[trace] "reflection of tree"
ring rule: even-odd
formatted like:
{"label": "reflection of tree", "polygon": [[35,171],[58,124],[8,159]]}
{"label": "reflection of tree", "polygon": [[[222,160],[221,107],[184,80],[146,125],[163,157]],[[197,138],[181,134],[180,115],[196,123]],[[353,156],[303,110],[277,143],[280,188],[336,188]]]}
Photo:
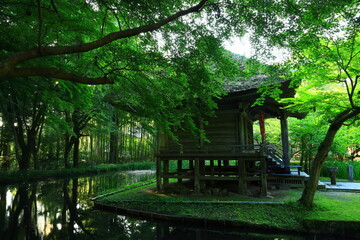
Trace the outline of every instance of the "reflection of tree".
{"label": "reflection of tree", "polygon": [[37,186],[38,185],[34,184],[30,186],[27,184],[19,186],[19,187],[13,201],[12,206],[9,212],[10,213],[8,224],[4,232],[5,239],[18,239],[22,234],[24,239],[40,239],[39,233],[37,228],[36,201],[36,196]]}
{"label": "reflection of tree", "polygon": [[0,236],[4,235],[5,227],[6,208],[6,189],[3,187],[1,187],[0,190]]}
{"label": "reflection of tree", "polygon": [[[29,184],[20,186],[17,191],[4,189],[0,189],[0,240],[25,239],[41,239],[45,240],[56,239],[125,239],[129,240],[136,239],[170,239],[176,235],[173,228],[169,228],[153,222],[122,216],[107,212],[91,209],[89,192],[96,194],[97,190],[113,186],[106,181],[119,181],[119,174],[115,178],[113,175],[110,179],[103,176],[91,179],[87,178],[59,181],[50,181],[46,184],[41,183],[30,186]],[[6,202],[6,194],[14,192],[13,202]],[[125,179],[121,175],[120,179]],[[5,229],[2,229],[5,223]],[[121,182],[119,184],[125,184]]]}
{"label": "reflection of tree", "polygon": [[77,207],[78,191],[78,179],[73,179],[72,184],[72,194],[70,198],[68,187],[67,186],[69,185],[69,181],[64,181],[63,189],[64,199],[63,220],[67,219],[66,218],[66,208],[68,209],[70,214],[70,218],[69,223],[65,224],[62,224],[65,226],[66,224],[70,238],[73,238],[75,233],[79,230],[75,228],[75,224],[85,233],[89,235],[91,235],[91,234],[85,227],[79,217],[78,211],[76,205]]}

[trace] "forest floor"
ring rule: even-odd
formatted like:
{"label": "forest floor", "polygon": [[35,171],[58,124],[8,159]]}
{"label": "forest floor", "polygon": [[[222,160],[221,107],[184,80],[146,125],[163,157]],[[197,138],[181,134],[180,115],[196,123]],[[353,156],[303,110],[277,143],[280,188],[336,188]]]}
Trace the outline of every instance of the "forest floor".
{"label": "forest floor", "polygon": [[269,197],[248,196],[244,196],[233,193],[229,193],[222,196],[206,194],[162,194],[155,191],[155,185],[153,184],[117,193],[112,195],[95,200],[95,206],[112,211],[123,212],[127,214],[173,221],[192,222],[203,224],[215,224],[252,227],[256,229],[266,229],[270,230],[325,233],[334,234],[352,234],[360,233],[360,193],[325,191],[317,191],[315,198],[315,208],[307,208],[297,203],[297,199],[301,197],[302,189],[277,189],[269,190]]}
{"label": "forest floor", "polygon": [[47,170],[49,169],[41,170],[3,170],[0,171],[0,184],[9,184],[22,182],[29,181],[37,181],[41,180],[61,178],[68,177],[75,177],[79,176],[92,175],[100,173],[116,171],[137,170],[154,169],[155,165],[154,162],[148,161],[142,162],[132,162],[120,164],[102,164],[94,166],[78,167],[77,168],[61,169]]}

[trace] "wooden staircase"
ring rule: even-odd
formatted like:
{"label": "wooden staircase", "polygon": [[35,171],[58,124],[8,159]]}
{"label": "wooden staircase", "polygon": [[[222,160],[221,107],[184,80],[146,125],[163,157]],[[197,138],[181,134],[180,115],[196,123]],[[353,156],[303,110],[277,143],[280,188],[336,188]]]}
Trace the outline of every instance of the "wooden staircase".
{"label": "wooden staircase", "polygon": [[308,177],[307,173],[301,172],[301,166],[296,166],[284,163],[282,156],[282,153],[276,149],[273,145],[268,145],[265,149],[264,153],[267,164],[267,181],[270,186],[285,187],[304,187]]}

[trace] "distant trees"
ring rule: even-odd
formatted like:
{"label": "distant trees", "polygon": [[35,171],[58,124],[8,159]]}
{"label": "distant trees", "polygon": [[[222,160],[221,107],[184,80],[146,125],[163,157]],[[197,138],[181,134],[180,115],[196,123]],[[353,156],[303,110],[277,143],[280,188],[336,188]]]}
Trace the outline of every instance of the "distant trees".
{"label": "distant trees", "polygon": [[[2,115],[2,120],[5,121],[5,126],[9,126],[12,131],[14,140],[16,147],[16,152],[18,163],[20,169],[29,169],[30,165],[30,159],[33,159],[34,168],[39,168],[38,154],[39,146],[46,115],[49,103],[48,94],[47,90],[52,89],[51,83],[47,82],[38,83],[28,80],[27,82],[23,81],[20,81],[15,84],[11,84],[10,82],[5,82],[1,83],[2,91],[1,97],[2,103],[0,107]],[[20,86],[16,84],[21,84],[21,88]]]}
{"label": "distant trees", "polygon": [[[85,147],[89,147],[91,157],[106,159],[110,156],[110,162],[117,162],[119,158],[139,158],[143,155],[148,155],[150,145],[156,124],[164,125],[164,129],[170,129],[169,125],[180,125],[185,122],[192,122],[195,114],[206,114],[214,107],[213,98],[222,94],[221,80],[233,74],[232,63],[216,37],[224,36],[233,27],[214,26],[213,32],[209,30],[206,23],[198,20],[204,18],[199,13],[209,1],[119,1],[62,1],[53,2],[20,0],[16,2],[2,2],[0,12],[0,96],[4,101],[1,118],[5,126],[13,128],[14,140],[18,155],[18,162],[22,169],[37,165],[39,155],[47,151],[49,156],[41,155],[44,159],[62,156],[65,167],[70,167],[70,155],[72,150],[73,165],[77,166],[83,142]],[[27,112],[22,111],[23,118],[17,118],[14,112],[21,103],[17,100],[22,100],[26,104]],[[23,89],[16,101],[11,100],[11,93],[7,93],[7,89]],[[220,21],[223,17],[215,17],[211,10],[206,13],[206,18]],[[106,87],[93,88],[87,85],[105,84],[112,84],[112,88]],[[32,107],[27,99],[34,99],[37,103]],[[200,101],[204,107],[195,107]],[[31,109],[35,110],[37,115],[32,114]],[[43,139],[54,141],[44,143]],[[192,17],[180,18],[192,14]],[[77,83],[84,84],[81,88]],[[8,114],[12,107],[12,114]]]}
{"label": "distant trees", "polygon": [[[152,158],[154,142],[153,130],[154,124],[151,120],[135,115],[131,116],[129,113],[116,109],[104,101],[106,90],[96,89],[90,86],[83,85],[77,86],[71,83],[62,83],[28,79],[23,81],[19,80],[15,82],[5,81],[1,82],[0,98],[2,103],[0,107],[0,119],[2,123],[0,130],[0,154],[8,159],[0,159],[3,169],[7,168],[9,156],[15,157],[17,161],[16,165],[23,170],[33,168],[37,169],[63,166],[68,168],[79,166],[82,160],[84,164],[108,163],[118,163],[133,160],[143,160]],[[111,121],[114,115],[118,118],[117,122]],[[119,139],[114,143],[113,138]],[[103,106],[108,105],[108,110]]]}

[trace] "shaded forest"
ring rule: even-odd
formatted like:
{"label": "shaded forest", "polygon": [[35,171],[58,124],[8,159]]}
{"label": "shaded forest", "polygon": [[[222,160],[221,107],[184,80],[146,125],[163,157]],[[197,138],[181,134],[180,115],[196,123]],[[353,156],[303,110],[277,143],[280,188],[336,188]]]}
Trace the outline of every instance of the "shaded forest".
{"label": "shaded forest", "polygon": [[103,163],[123,163],[131,161],[141,161],[153,159],[154,139],[154,133],[153,124],[150,120],[116,109],[105,100],[106,96],[105,90],[88,86],[79,86],[56,82],[50,84],[44,81],[32,82],[29,78],[22,87],[17,88],[3,81],[2,91],[6,91],[7,99],[2,99],[1,112],[0,152],[2,169],[16,168],[25,169],[52,169],[62,167],[68,168],[72,167],[93,165]]}

